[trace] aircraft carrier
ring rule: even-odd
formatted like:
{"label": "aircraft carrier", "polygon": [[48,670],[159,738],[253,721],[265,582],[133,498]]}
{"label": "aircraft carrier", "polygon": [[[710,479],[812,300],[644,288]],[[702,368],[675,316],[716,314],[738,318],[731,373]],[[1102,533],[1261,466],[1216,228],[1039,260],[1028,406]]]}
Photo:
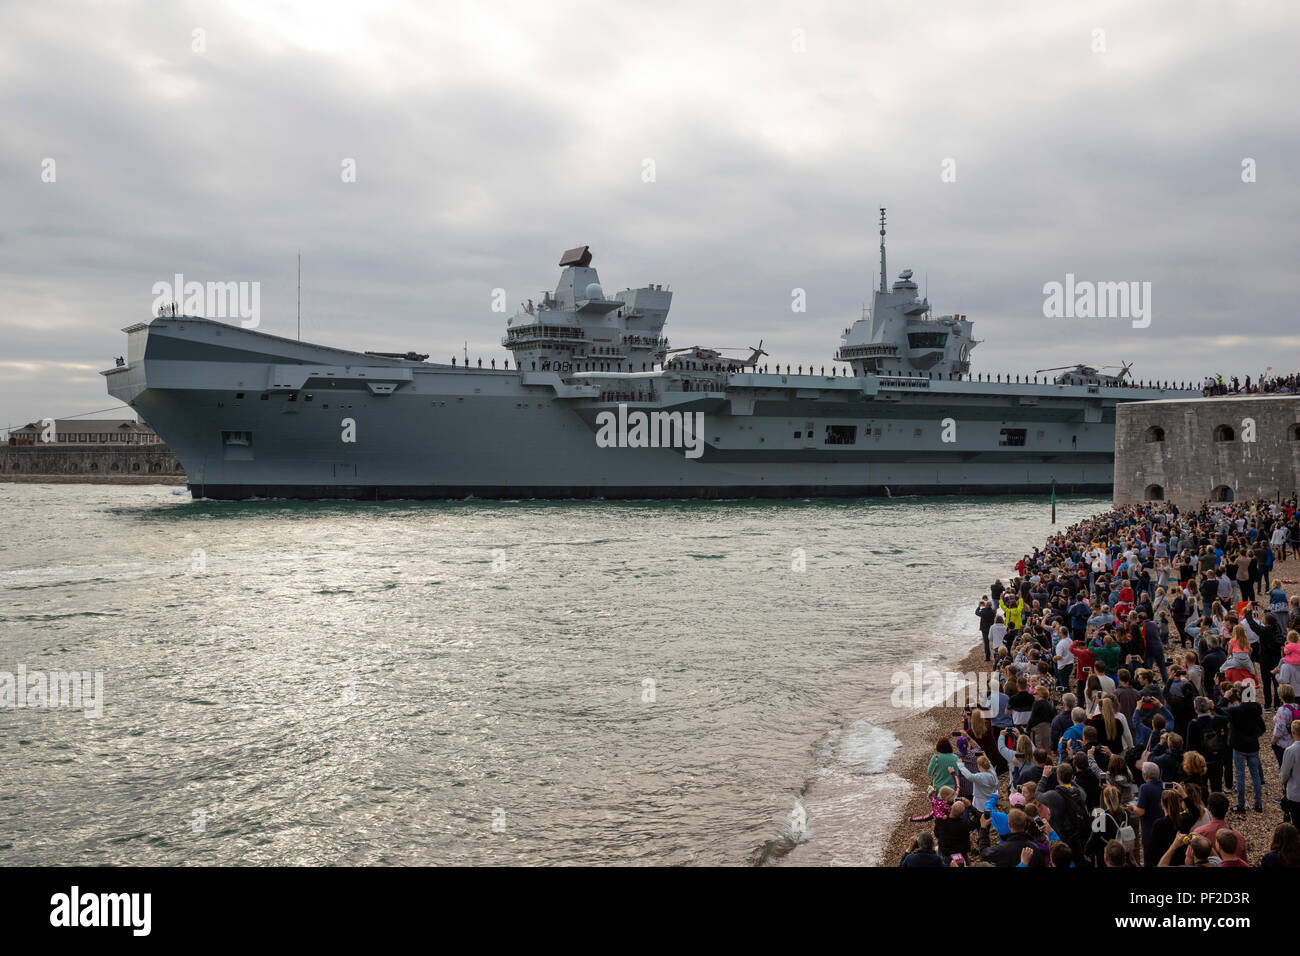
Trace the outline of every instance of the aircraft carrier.
{"label": "aircraft carrier", "polygon": [[887,288],[882,209],[880,286],[863,317],[846,330],[827,368],[768,366],[761,345],[742,358],[704,347],[671,349],[663,333],[673,293],[656,283],[606,296],[586,245],[565,252],[556,289],[524,304],[506,322],[501,367],[427,362],[425,355],[351,351],[302,342],[197,316],[167,313],[127,328],[127,354],[103,373],[110,394],[131,406],[165,440],[185,469],[191,494],[205,498],[705,498],[1038,493],[1054,486],[1062,492],[1110,493],[1113,481],[1115,409],[1118,402],[1183,397],[1197,392],[1173,383],[1145,385],[1083,365],[1013,376],[972,373],[973,324],[965,315],[935,315],[907,269]]}

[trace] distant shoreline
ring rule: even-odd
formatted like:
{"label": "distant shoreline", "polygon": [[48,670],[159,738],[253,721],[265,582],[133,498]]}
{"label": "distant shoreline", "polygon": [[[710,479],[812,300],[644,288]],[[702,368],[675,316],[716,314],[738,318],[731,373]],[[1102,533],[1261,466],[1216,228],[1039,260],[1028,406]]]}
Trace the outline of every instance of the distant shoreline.
{"label": "distant shoreline", "polygon": [[26,474],[0,474],[0,483],[27,484],[86,484],[109,485],[185,485],[188,479],[183,475],[162,475],[154,474],[144,475],[54,474],[50,475]]}

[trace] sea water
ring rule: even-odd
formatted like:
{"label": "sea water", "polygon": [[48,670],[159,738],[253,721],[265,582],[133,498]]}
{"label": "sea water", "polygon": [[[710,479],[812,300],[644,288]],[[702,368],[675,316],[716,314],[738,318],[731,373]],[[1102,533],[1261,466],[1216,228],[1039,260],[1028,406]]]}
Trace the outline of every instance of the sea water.
{"label": "sea water", "polygon": [[[1047,498],[742,501],[205,502],[173,495],[167,486],[0,484],[0,680],[15,674],[0,720],[6,786],[0,792],[0,864],[630,864],[875,863],[904,793],[888,762],[915,713],[891,707],[892,674],[963,653],[977,640],[976,598],[1051,529]],[[102,677],[100,716],[37,686],[68,672]],[[1059,527],[1106,507],[1101,498],[1058,501]]]}

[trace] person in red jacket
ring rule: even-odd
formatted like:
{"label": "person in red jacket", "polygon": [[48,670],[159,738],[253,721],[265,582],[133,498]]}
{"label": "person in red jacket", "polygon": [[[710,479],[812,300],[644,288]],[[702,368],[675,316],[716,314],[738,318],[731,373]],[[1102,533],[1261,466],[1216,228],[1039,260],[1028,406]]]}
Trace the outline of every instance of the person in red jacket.
{"label": "person in red jacket", "polygon": [[1129,582],[1125,580],[1119,592],[1119,598],[1114,609],[1114,614],[1117,620],[1125,618],[1132,609],[1135,595],[1133,590]]}
{"label": "person in red jacket", "polygon": [[1076,664],[1076,679],[1081,689],[1085,684],[1093,670],[1095,661],[1095,655],[1083,641],[1076,641],[1071,644],[1071,651],[1075,658]]}

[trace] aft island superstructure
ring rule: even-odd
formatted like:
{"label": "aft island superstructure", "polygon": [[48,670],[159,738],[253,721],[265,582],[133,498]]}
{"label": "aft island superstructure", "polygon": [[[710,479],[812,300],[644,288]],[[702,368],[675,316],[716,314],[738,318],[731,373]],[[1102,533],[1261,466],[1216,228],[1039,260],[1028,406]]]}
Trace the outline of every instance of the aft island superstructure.
{"label": "aft island superstructure", "polygon": [[169,445],[186,471],[192,494],[209,498],[702,498],[1031,493],[1048,489],[1109,493],[1113,482],[1115,407],[1118,402],[1186,396],[1180,387],[1146,387],[1081,366],[1051,380],[991,381],[971,373],[972,323],[963,315],[933,315],[907,269],[887,288],[882,215],[880,283],[868,314],[845,330],[827,375],[766,366],[761,345],[742,359],[709,348],[670,349],[664,331],[673,293],[656,284],[606,295],[586,245],[564,253],[557,287],[509,317],[502,344],[514,356],[499,368],[426,362],[423,356],[353,351],[306,343],[195,316],[165,315],[129,327],[126,357],[105,373],[109,393],[132,406]]}

